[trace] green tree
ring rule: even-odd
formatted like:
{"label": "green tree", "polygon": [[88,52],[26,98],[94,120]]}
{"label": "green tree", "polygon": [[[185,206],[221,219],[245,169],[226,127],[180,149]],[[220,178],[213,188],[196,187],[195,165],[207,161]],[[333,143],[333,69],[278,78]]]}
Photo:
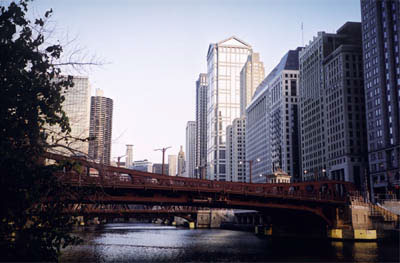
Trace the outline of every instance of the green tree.
{"label": "green tree", "polygon": [[[66,205],[61,201],[68,194],[68,189],[52,175],[61,165],[46,165],[42,156],[49,144],[47,138],[52,135],[46,132],[46,127],[55,125],[60,127],[61,131],[67,136],[70,130],[68,119],[61,106],[64,99],[61,92],[73,86],[72,77],[61,76],[61,70],[55,63],[60,57],[63,50],[60,45],[49,45],[45,43],[44,27],[45,22],[51,15],[52,11],[47,11],[44,17],[31,21],[27,18],[28,4],[29,0],[22,0],[18,3],[12,2],[7,6],[0,6],[0,161],[0,191],[2,196],[0,200],[1,205],[0,209],[0,260],[34,261],[43,260],[57,261],[61,247],[79,242],[77,238],[72,237],[69,233],[72,222],[70,217],[61,213]],[[52,200],[51,204],[46,201]]]}

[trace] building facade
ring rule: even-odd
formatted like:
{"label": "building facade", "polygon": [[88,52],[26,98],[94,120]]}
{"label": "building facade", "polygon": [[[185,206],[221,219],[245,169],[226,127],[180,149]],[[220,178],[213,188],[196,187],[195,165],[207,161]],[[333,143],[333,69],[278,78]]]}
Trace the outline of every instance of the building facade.
{"label": "building facade", "polygon": [[232,37],[214,44],[210,44],[207,55],[207,77],[208,81],[207,96],[207,178],[213,180],[217,180],[226,181],[226,127],[231,124],[234,119],[240,117],[240,73],[247,60],[248,56],[252,54],[251,46],[236,37]]}
{"label": "building facade", "polygon": [[204,179],[206,178],[207,156],[207,84],[207,74],[201,73],[196,83],[196,146],[195,161],[196,177]]}
{"label": "building facade", "polygon": [[126,162],[125,160],[126,165],[125,166],[126,168],[130,168],[133,164],[133,145],[128,144],[127,146],[126,144]]}
{"label": "building facade", "polygon": [[168,175],[169,173],[169,166],[168,164],[164,164],[164,173],[162,173],[162,164],[158,163],[154,163],[153,166],[153,168],[152,172],[154,173]]}
{"label": "building facade", "polygon": [[227,138],[226,141],[226,159],[227,167],[226,180],[234,182],[247,182],[250,180],[246,176],[246,170],[245,139],[245,125],[246,119],[244,117],[234,119],[232,125],[228,125],[226,133]]}
{"label": "building facade", "polygon": [[400,99],[400,5],[399,1],[391,0],[361,0],[362,31],[363,54],[364,64],[364,78],[366,105],[366,113],[368,136],[368,147],[369,171],[372,197],[376,200],[380,198],[391,198],[384,195],[399,187],[400,181],[400,106],[399,108]]}
{"label": "building facade", "polygon": [[134,170],[140,171],[147,172],[151,173],[153,170],[153,164],[146,159],[142,160],[140,160],[134,161],[132,166],[131,169]]}
{"label": "building facade", "polygon": [[361,23],[356,33],[354,31],[354,37],[359,36],[358,45],[341,45],[324,60],[325,90],[325,117],[327,146],[326,147],[327,167],[322,176],[328,175],[328,179],[354,182],[358,187],[362,187],[364,182],[364,176],[367,163],[367,145],[365,115],[365,103],[363,79],[363,71],[361,47]]}
{"label": "building facade", "polygon": [[327,162],[327,155],[326,150],[328,145],[327,141],[325,113],[325,77],[323,61],[330,54],[341,45],[346,44],[354,44],[355,40],[353,37],[354,29],[359,23],[348,22],[337,31],[336,34],[332,33],[318,32],[318,36],[313,39],[300,53],[299,58],[300,82],[300,103],[301,143],[302,171],[304,180],[318,180],[326,176]]}
{"label": "building facade", "polygon": [[265,76],[265,72],[263,62],[260,61],[259,53],[252,53],[248,58],[245,64],[240,73],[240,112],[241,116],[245,116],[247,106],[250,102],[258,85],[261,83]]}
{"label": "building facade", "polygon": [[186,165],[185,154],[183,150],[183,146],[180,146],[180,150],[177,157],[177,176],[185,176],[186,169]]}
{"label": "building facade", "polygon": [[253,160],[252,175],[252,181],[257,182],[265,182],[267,174],[273,174],[278,171],[287,173],[294,180],[301,181],[300,162],[300,151],[299,146],[300,142],[299,129],[298,125],[299,121],[298,99],[299,91],[298,79],[299,71],[298,59],[301,48],[295,50],[291,50],[282,58],[280,62],[271,72],[262,83],[247,110],[248,120],[246,132],[247,143],[246,152],[248,161]]}
{"label": "building facade", "polygon": [[96,96],[91,97],[90,125],[90,138],[94,138],[89,141],[89,157],[95,161],[103,164],[110,165],[111,148],[112,128],[113,106],[113,100],[109,98],[104,97],[102,90],[96,90]]}
{"label": "building facade", "polygon": [[186,166],[185,173],[186,171],[186,176],[190,178],[194,178],[196,177],[195,170],[195,155],[196,151],[195,147],[196,137],[196,122],[194,121],[189,121],[187,122],[186,131]]}
{"label": "building facade", "polygon": [[168,174],[171,176],[176,176],[177,174],[177,155],[168,155]]}
{"label": "building facade", "polygon": [[[271,154],[267,154],[271,151],[270,136],[270,125],[268,115],[270,104],[271,96],[268,84],[269,79],[267,76],[260,84],[256,91],[252,100],[246,109],[246,130],[245,134],[246,140],[246,148],[245,148],[247,160],[261,160],[252,164],[252,174],[257,175],[272,174],[272,167]],[[265,176],[256,176],[252,178],[252,182],[257,183],[265,183],[266,181]]]}
{"label": "building facade", "polygon": [[83,156],[87,156],[88,152],[88,142],[86,141],[77,140],[77,138],[81,139],[85,139],[89,138],[90,120],[90,103],[91,91],[89,81],[87,77],[73,76],[73,80],[74,86],[69,88],[62,93],[65,99],[62,104],[62,108],[69,120],[71,131],[66,142],[63,138],[66,137],[60,133],[60,128],[57,126],[48,126],[49,131],[54,138],[54,141],[48,143],[52,143],[56,142],[64,146],[53,148],[52,150],[58,153],[68,155]]}

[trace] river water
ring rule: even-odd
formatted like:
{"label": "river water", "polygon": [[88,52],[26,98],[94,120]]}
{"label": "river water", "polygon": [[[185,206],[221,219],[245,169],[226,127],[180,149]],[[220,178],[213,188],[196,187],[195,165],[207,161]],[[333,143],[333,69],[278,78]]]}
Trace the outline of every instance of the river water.
{"label": "river water", "polygon": [[214,229],[197,229],[193,230],[152,224],[126,223],[116,223],[89,227],[75,231],[84,240],[83,244],[66,248],[60,258],[61,262],[399,262],[400,258],[398,244],[391,242],[334,242],[322,240],[268,239],[264,237],[258,237],[252,233],[237,231]]}

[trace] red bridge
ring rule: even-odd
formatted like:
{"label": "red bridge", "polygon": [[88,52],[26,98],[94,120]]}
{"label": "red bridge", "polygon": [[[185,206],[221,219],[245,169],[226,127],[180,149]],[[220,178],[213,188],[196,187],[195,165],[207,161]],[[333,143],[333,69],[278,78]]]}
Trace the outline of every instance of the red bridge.
{"label": "red bridge", "polygon": [[[294,216],[310,218],[315,216],[331,227],[337,227],[343,216],[344,208],[348,205],[349,197],[355,193],[353,184],[347,182],[335,181],[306,182],[287,184],[253,184],[233,182],[225,182],[176,177],[162,175],[103,165],[76,158],[72,158],[48,153],[45,157],[58,161],[73,161],[79,164],[82,169],[66,171],[57,173],[58,178],[69,185],[81,189],[88,189],[88,194],[79,198],[70,197],[69,203],[104,204],[137,204],[167,206],[249,209],[276,215],[285,215],[284,218]],[[92,212],[98,214],[102,211],[96,210]]]}

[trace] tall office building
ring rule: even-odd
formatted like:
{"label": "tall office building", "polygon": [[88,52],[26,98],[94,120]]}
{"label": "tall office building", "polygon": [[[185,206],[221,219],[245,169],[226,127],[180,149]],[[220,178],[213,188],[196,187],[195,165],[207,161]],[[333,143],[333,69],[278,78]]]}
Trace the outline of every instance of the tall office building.
{"label": "tall office building", "polygon": [[303,178],[306,180],[317,180],[325,177],[327,166],[327,155],[326,150],[328,145],[327,141],[325,113],[326,108],[325,97],[325,76],[323,62],[325,58],[341,45],[346,44],[353,44],[356,40],[352,37],[354,32],[351,28],[357,23],[348,22],[337,31],[336,34],[321,32],[300,52],[299,58],[300,80],[300,86],[301,146],[302,166]]}
{"label": "tall office building", "polygon": [[231,124],[234,119],[240,117],[240,73],[247,60],[248,56],[252,54],[252,49],[250,45],[235,37],[231,37],[227,39],[214,44],[210,44],[207,55],[207,77],[208,81],[207,98],[207,171],[208,179],[226,181],[226,127]]}
{"label": "tall office building", "polygon": [[245,125],[246,121],[245,117],[235,118],[232,124],[227,126],[226,137],[227,135],[226,144],[226,160],[227,166],[226,180],[236,182],[248,182],[249,178],[246,175],[246,170],[245,139]]}
{"label": "tall office building", "polygon": [[400,13],[400,4],[398,0],[361,0],[362,30],[363,47],[364,69],[364,79],[366,103],[366,113],[368,136],[368,150],[370,179],[373,196],[373,198],[385,198],[385,194],[399,186],[400,182],[400,109],[399,105],[400,101]]}
{"label": "tall office building", "polygon": [[177,167],[178,171],[177,172],[177,176],[185,176],[185,168],[186,170],[185,163],[185,154],[183,150],[183,146],[180,146],[180,150],[178,154],[177,161]]}
{"label": "tall office building", "polygon": [[290,175],[293,181],[301,181],[300,162],[300,153],[299,144],[300,138],[298,125],[299,121],[298,99],[299,89],[298,85],[299,65],[298,60],[301,47],[286,53],[279,63],[271,72],[262,83],[247,110],[248,120],[246,135],[248,133],[246,145],[247,159],[253,161],[252,181],[257,182],[265,182],[266,176],[278,171],[283,171]]}
{"label": "tall office building", "polygon": [[126,156],[125,167],[130,169],[133,164],[133,145],[128,144],[127,146],[126,144]]}
{"label": "tall office building", "polygon": [[240,73],[240,113],[242,117],[245,116],[246,108],[250,102],[258,85],[261,83],[265,76],[265,72],[263,62],[260,61],[259,53],[254,53],[249,55],[247,60],[245,64]]}
{"label": "tall office building", "polygon": [[168,155],[168,174],[171,176],[176,176],[177,174],[177,155]]}
{"label": "tall office building", "polygon": [[[270,150],[271,152],[270,135],[270,126],[268,113],[270,108],[270,98],[271,96],[268,84],[270,78],[268,75],[260,84],[256,91],[252,100],[249,104],[246,110],[246,131],[245,135],[246,139],[246,148],[245,148],[247,160],[256,160],[252,166],[252,174],[257,175],[264,175],[272,173],[272,164]],[[257,183],[266,182],[264,177],[257,176],[252,178],[252,182]]]}
{"label": "tall office building", "polygon": [[196,177],[200,178],[205,179],[206,175],[207,153],[207,84],[207,74],[201,73],[196,83],[196,144],[195,163],[196,173]]}
{"label": "tall office building", "polygon": [[113,101],[112,99],[104,97],[102,90],[96,89],[96,96],[91,97],[90,125],[90,137],[94,139],[89,142],[89,157],[93,159],[94,161],[108,165],[110,164],[111,147],[112,129]]}
{"label": "tall office building", "polygon": [[196,177],[195,172],[195,152],[196,132],[196,122],[194,121],[189,121],[187,122],[186,131],[186,166],[185,173],[186,171],[186,176],[190,178],[194,178]]}
{"label": "tall office building", "polygon": [[63,147],[57,147],[52,149],[54,152],[69,155],[88,155],[88,141],[83,142],[75,138],[84,139],[89,138],[90,116],[90,101],[91,91],[88,78],[84,77],[74,76],[73,79],[74,86],[64,90],[62,94],[65,99],[62,104],[62,108],[68,117],[71,130],[70,137],[67,142],[63,139],[64,135],[60,134],[60,128],[57,126],[50,126],[46,127],[51,131],[55,141],[59,144],[67,146],[67,148]]}
{"label": "tall office building", "polygon": [[365,104],[363,78],[363,72],[361,48],[361,23],[346,23],[340,30],[349,32],[354,40],[353,44],[345,44],[341,45],[325,58],[323,62],[325,79],[324,83],[325,87],[325,113],[326,149],[327,167],[323,172],[323,176],[327,175],[330,179],[354,182],[360,188],[364,182],[364,177],[366,165],[366,158],[367,146],[365,116]]}

